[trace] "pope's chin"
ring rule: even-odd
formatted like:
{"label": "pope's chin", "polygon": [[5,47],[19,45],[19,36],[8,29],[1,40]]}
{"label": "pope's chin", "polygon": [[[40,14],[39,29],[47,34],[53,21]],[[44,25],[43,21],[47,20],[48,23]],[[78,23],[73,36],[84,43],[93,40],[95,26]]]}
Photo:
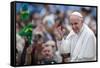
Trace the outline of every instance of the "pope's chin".
{"label": "pope's chin", "polygon": [[76,33],[79,33],[79,30],[72,30]]}

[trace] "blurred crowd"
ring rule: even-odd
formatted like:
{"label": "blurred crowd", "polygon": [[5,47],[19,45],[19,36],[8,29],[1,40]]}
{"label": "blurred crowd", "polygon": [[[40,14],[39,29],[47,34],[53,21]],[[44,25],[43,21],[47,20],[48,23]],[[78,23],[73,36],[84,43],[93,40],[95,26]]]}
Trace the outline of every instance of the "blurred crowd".
{"label": "blurred crowd", "polygon": [[96,22],[96,8],[94,7],[77,6],[59,5],[40,4],[26,3],[16,3],[16,65],[26,65],[47,64],[63,63],[67,63],[69,61],[65,58],[69,58],[70,56],[70,54],[66,54],[67,49],[66,49],[61,45],[61,41],[67,36],[72,29],[68,19],[70,15],[73,11],[80,11],[84,18],[84,23],[88,25],[94,33],[96,37],[97,34],[96,29],[97,20]]}

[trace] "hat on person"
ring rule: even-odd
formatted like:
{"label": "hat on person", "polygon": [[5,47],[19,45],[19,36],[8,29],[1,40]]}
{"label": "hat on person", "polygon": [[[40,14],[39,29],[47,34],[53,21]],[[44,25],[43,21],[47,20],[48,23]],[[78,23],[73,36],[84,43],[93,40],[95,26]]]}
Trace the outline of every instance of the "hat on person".
{"label": "hat on person", "polygon": [[74,12],[70,15],[75,15],[81,17],[83,17],[81,13],[77,12]]}

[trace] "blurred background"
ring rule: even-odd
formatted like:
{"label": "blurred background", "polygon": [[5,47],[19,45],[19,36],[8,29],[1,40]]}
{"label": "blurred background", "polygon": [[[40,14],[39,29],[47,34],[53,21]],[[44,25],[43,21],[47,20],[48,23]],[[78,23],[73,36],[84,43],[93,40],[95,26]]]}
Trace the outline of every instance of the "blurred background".
{"label": "blurred background", "polygon": [[[70,55],[64,55],[64,54],[66,50],[62,50],[61,42],[63,38],[65,38],[69,33],[72,29],[68,19],[69,19],[70,14],[75,11],[77,11],[81,13],[83,15],[84,19],[84,23],[88,25],[89,27],[94,33],[97,38],[97,31],[96,29],[97,25],[97,8],[95,7],[78,6],[64,5],[57,5],[43,4],[25,3],[16,3],[16,65],[22,65],[39,64],[46,64],[63,63],[67,63],[68,60],[64,59]],[[53,48],[50,48],[51,47]]]}

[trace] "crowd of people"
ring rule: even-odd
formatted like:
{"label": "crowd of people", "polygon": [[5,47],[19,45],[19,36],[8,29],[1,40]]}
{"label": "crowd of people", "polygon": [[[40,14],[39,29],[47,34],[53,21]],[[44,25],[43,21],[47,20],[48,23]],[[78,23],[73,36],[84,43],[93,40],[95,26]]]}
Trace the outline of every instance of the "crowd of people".
{"label": "crowd of people", "polygon": [[84,19],[84,23],[92,30],[96,37],[97,34],[96,29],[97,20],[96,22],[96,8],[94,7],[77,6],[65,5],[54,5],[44,4],[20,3],[16,3],[16,65],[29,65],[46,64],[64,63],[71,62],[69,61],[71,54],[70,56],[69,49],[62,45],[63,44],[62,42],[70,32],[72,30],[71,25],[69,20],[69,16],[70,16],[72,12],[77,11],[81,13],[83,15]]}

